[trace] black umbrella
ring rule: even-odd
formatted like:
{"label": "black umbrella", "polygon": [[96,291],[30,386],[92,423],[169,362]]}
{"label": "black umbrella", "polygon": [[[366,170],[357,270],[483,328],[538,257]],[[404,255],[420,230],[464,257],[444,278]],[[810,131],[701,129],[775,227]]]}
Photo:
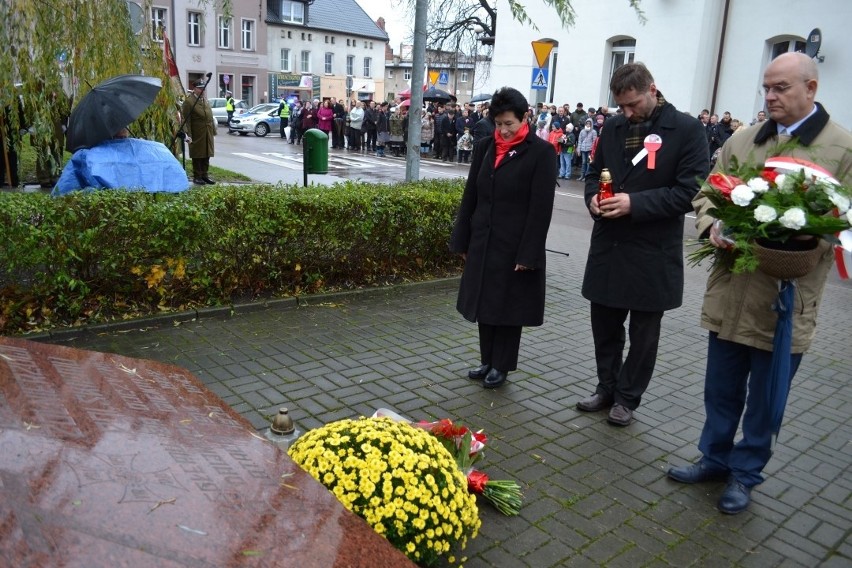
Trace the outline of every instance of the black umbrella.
{"label": "black umbrella", "polygon": [[492,99],[492,95],[487,93],[480,93],[471,98],[469,102],[473,103],[485,101]]}
{"label": "black umbrella", "polygon": [[113,137],[117,132],[134,121],[153,103],[162,86],[161,80],[155,77],[136,75],[121,75],[105,80],[90,90],[80,101],[71,113],[66,134],[66,147],[70,152],[94,146]]}
{"label": "black umbrella", "polygon": [[455,98],[447,92],[432,86],[423,92],[422,100],[428,102],[447,103]]}

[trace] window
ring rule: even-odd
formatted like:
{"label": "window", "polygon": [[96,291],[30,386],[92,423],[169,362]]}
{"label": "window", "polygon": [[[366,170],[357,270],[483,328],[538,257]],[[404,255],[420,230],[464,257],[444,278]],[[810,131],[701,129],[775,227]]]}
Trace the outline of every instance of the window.
{"label": "window", "polygon": [[162,42],[162,30],[167,27],[167,9],[152,7],[151,10],[151,23],[152,39],[158,42]]}
{"label": "window", "polygon": [[412,73],[411,69],[405,69],[404,72],[404,80],[408,81],[411,80],[412,74]]}
{"label": "window", "polygon": [[353,76],[354,74],[354,61],[355,57],[351,55],[348,55],[346,59],[346,72],[347,76]]}
{"label": "window", "polygon": [[774,43],[772,47],[771,59],[774,59],[780,55],[787,52],[798,52],[805,53],[806,42],[794,39],[792,40],[787,40]]}
{"label": "window", "polygon": [[310,58],[310,51],[305,50],[301,52],[301,67],[300,69],[302,73],[311,73]]}
{"label": "window", "polygon": [[243,50],[250,51],[254,51],[254,21],[252,20],[243,19],[241,22],[241,46]]}
{"label": "window", "polygon": [[[633,63],[635,56],[635,49],[636,43],[635,39],[624,39],[612,42],[611,53],[611,65],[609,77],[611,79],[615,71],[620,67],[627,63]],[[617,106],[611,92],[610,91],[608,106],[613,107]]]}
{"label": "window", "polygon": [[327,52],[325,55],[325,67],[324,72],[327,74],[332,74],[333,60],[333,53]]}
{"label": "window", "polygon": [[365,56],[364,61],[364,77],[368,78],[372,76],[371,71],[371,58]]}
{"label": "window", "polygon": [[187,19],[187,42],[189,46],[201,46],[201,23],[202,13],[189,11]]}
{"label": "window", "polygon": [[387,71],[387,78],[389,79],[393,79],[394,75],[393,69],[388,68]]}
{"label": "window", "polygon": [[350,46],[350,40],[351,39],[347,38],[347,46]]}
{"label": "window", "polygon": [[286,48],[281,49],[280,63],[280,67],[281,71],[286,72],[290,72],[291,70],[290,49]]}
{"label": "window", "polygon": [[304,23],[304,4],[300,2],[292,0],[282,0],[281,5],[281,20],[287,22],[300,23]]}
{"label": "window", "polygon": [[461,70],[460,73],[459,81],[464,83],[468,82],[468,71],[466,70]]}
{"label": "window", "polygon": [[224,49],[231,49],[231,35],[232,19],[219,16],[218,19],[218,47]]}

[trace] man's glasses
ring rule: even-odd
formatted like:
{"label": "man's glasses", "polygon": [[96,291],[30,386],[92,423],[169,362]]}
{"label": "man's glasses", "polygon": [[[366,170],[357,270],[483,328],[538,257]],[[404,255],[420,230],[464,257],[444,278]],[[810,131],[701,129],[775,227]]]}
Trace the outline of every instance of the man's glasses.
{"label": "man's glasses", "polygon": [[[770,86],[764,85],[761,90],[764,96],[767,96],[771,94],[780,95],[784,93],[794,86],[790,84],[779,84]],[[806,83],[809,81],[801,81]]]}

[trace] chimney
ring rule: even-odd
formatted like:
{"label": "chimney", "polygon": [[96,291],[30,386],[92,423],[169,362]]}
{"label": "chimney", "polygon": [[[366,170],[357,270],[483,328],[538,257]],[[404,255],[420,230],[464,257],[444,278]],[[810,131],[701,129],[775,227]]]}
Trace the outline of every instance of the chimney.
{"label": "chimney", "polygon": [[385,20],[383,17],[379,17],[376,21],[377,26],[381,29],[381,30],[386,31],[385,26]]}

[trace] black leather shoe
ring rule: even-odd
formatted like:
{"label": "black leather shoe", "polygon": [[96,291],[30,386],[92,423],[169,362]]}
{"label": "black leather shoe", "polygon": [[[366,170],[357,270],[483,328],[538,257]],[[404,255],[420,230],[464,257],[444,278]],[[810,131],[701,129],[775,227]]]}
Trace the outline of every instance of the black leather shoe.
{"label": "black leather shoe", "polygon": [[731,477],[716,506],[720,512],[727,514],[737,514],[745,510],[748,506],[750,502],[750,495],[751,489],[745,486],[735,478]]}
{"label": "black leather shoe", "polygon": [[211,185],[217,183],[208,176],[206,176],[202,178],[205,183]]}
{"label": "black leather shoe", "polygon": [[685,466],[671,467],[667,473],[668,477],[678,482],[690,484],[717,481],[722,481],[728,478],[729,473],[727,470],[714,467],[702,460],[697,463]]}
{"label": "black leather shoe", "polygon": [[611,424],[619,426],[627,426],[631,423],[633,416],[633,411],[625,406],[615,403],[612,407],[608,415],[607,421]]}
{"label": "black leather shoe", "polygon": [[468,372],[468,377],[473,380],[481,380],[485,379],[491,369],[490,365],[485,364],[473,369]]}
{"label": "black leather shoe", "polygon": [[578,402],[576,406],[578,410],[586,412],[596,412],[610,408],[613,404],[613,398],[597,393],[593,395]]}
{"label": "black leather shoe", "polygon": [[194,178],[193,181],[194,184],[199,185],[207,185],[206,181],[200,178]]}
{"label": "black leather shoe", "polygon": [[483,383],[483,387],[489,389],[497,388],[506,382],[508,372],[503,372],[496,369],[492,368],[488,373],[485,378]]}

